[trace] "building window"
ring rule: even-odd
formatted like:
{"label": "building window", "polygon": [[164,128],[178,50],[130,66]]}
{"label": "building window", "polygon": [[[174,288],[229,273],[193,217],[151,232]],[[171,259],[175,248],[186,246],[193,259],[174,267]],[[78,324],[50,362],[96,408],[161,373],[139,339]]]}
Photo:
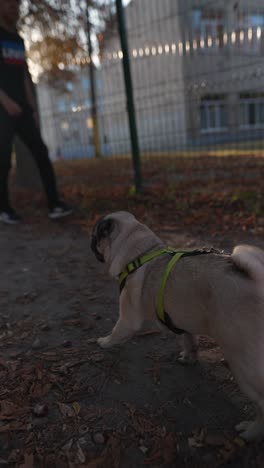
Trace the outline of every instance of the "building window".
{"label": "building window", "polygon": [[71,100],[69,104],[72,111],[76,111],[77,106],[75,101],[73,100]]}
{"label": "building window", "polygon": [[85,91],[86,90],[90,88],[90,81],[87,77],[83,77],[81,79],[82,87]]}
{"label": "building window", "polygon": [[67,82],[66,87],[69,92],[72,92],[74,88],[74,86],[72,82]]}
{"label": "building window", "polygon": [[240,114],[241,122],[240,120],[241,127],[246,128],[257,128],[264,127],[264,94],[240,94]]}
{"label": "building window", "polygon": [[66,121],[62,121],[61,124],[61,128],[63,131],[67,131],[69,128],[69,123]]}
{"label": "building window", "polygon": [[262,51],[264,47],[264,13],[262,14],[255,13],[249,14],[245,14],[241,13],[239,17],[240,35],[241,39],[239,44],[241,49],[247,52],[258,53]]}
{"label": "building window", "polygon": [[86,108],[90,108],[91,106],[91,100],[89,99],[85,99],[84,102],[84,107]]}
{"label": "building window", "polygon": [[194,38],[200,46],[200,49],[206,49],[206,50],[219,48],[223,48],[224,24],[224,12],[220,10],[194,10],[192,13],[193,26],[194,34]]}
{"label": "building window", "polygon": [[202,98],[200,108],[200,112],[201,132],[205,133],[208,132],[213,132],[222,131],[227,129],[227,113],[225,101],[225,97],[221,95],[209,95]]}
{"label": "building window", "polygon": [[93,127],[93,119],[90,117],[86,119],[86,125],[87,129],[92,129]]}
{"label": "building window", "polygon": [[66,112],[66,104],[64,99],[62,98],[61,97],[58,101],[58,110],[61,112]]}

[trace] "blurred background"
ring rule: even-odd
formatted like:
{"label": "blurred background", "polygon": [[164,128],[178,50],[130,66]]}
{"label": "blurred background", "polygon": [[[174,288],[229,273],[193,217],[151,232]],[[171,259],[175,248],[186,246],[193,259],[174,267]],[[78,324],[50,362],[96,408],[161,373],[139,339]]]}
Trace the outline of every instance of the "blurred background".
{"label": "blurred background", "polygon": [[[260,0],[123,0],[126,32],[129,48],[129,57],[134,93],[134,101],[139,145],[142,155],[184,154],[208,151],[213,154],[230,150],[243,150],[253,155],[264,150],[263,128],[264,123],[264,3]],[[115,1],[111,0],[87,2],[62,1],[58,2],[43,1],[37,13],[35,3],[24,0],[21,28],[27,43],[30,68],[36,84],[43,134],[54,159],[67,159],[93,157],[95,153],[93,132],[98,131],[97,156],[129,155],[131,147],[127,110],[127,101],[122,67],[123,53],[120,45],[119,28]],[[91,83],[91,59],[93,70],[93,83]],[[93,113],[97,114],[96,130]]]}
{"label": "blurred background", "polygon": [[[22,0],[20,30],[27,44],[28,62],[38,100],[42,132],[56,166],[61,186],[68,199],[83,210],[84,218],[92,222],[98,215],[114,209],[127,209],[136,212],[148,222],[171,225],[171,229],[196,229],[204,234],[210,227],[211,233],[233,230],[262,234],[264,230],[264,170],[264,3],[259,0]],[[25,148],[17,145],[18,180],[31,188],[37,179],[31,158],[26,158]],[[177,213],[177,220],[171,216],[172,211]],[[140,193],[144,193],[144,197],[136,197]]]}

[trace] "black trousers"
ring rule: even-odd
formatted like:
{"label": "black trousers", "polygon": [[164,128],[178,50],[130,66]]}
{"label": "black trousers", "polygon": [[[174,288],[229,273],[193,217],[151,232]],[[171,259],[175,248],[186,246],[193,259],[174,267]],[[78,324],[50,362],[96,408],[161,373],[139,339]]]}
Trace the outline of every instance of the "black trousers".
{"label": "black trousers", "polygon": [[47,198],[49,208],[56,206],[58,199],[55,174],[49,157],[48,150],[42,139],[39,129],[34,119],[32,111],[29,107],[25,107],[22,114],[18,117],[11,117],[1,105],[0,108],[0,211],[3,211],[9,207],[9,200],[8,179],[11,166],[11,156],[14,137],[17,134],[30,151],[37,165]]}

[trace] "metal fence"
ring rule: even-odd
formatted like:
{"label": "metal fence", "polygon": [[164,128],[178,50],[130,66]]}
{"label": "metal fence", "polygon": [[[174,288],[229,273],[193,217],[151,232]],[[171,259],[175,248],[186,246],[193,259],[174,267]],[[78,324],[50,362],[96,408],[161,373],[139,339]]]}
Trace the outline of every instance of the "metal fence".
{"label": "metal fence", "polygon": [[[264,153],[264,5],[262,0],[133,0],[123,2],[126,24],[139,145],[142,157],[149,156],[203,154],[216,155],[244,153],[260,155]],[[92,110],[88,64],[77,71],[75,81],[68,84],[68,92],[63,94],[41,85],[38,89],[44,135],[54,157],[63,158],[94,157]],[[99,35],[100,60],[96,58],[97,107],[101,154],[105,157],[117,155],[130,155],[131,147],[127,109],[127,98],[122,67],[123,59],[117,21],[112,21],[111,26]]]}

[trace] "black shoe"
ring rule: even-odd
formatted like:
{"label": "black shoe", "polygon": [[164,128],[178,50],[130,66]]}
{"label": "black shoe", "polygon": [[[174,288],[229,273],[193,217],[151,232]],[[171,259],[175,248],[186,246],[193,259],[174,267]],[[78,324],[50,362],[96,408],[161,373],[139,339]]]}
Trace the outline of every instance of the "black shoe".
{"label": "black shoe", "polygon": [[22,218],[11,208],[7,208],[6,210],[0,211],[0,222],[2,222],[6,224],[14,224],[12,225],[19,224],[22,220]]}
{"label": "black shoe", "polygon": [[71,214],[73,210],[71,210],[73,209],[66,204],[67,203],[62,202],[58,202],[58,204],[51,209],[49,213],[49,218],[52,219],[57,219],[65,217]]}

